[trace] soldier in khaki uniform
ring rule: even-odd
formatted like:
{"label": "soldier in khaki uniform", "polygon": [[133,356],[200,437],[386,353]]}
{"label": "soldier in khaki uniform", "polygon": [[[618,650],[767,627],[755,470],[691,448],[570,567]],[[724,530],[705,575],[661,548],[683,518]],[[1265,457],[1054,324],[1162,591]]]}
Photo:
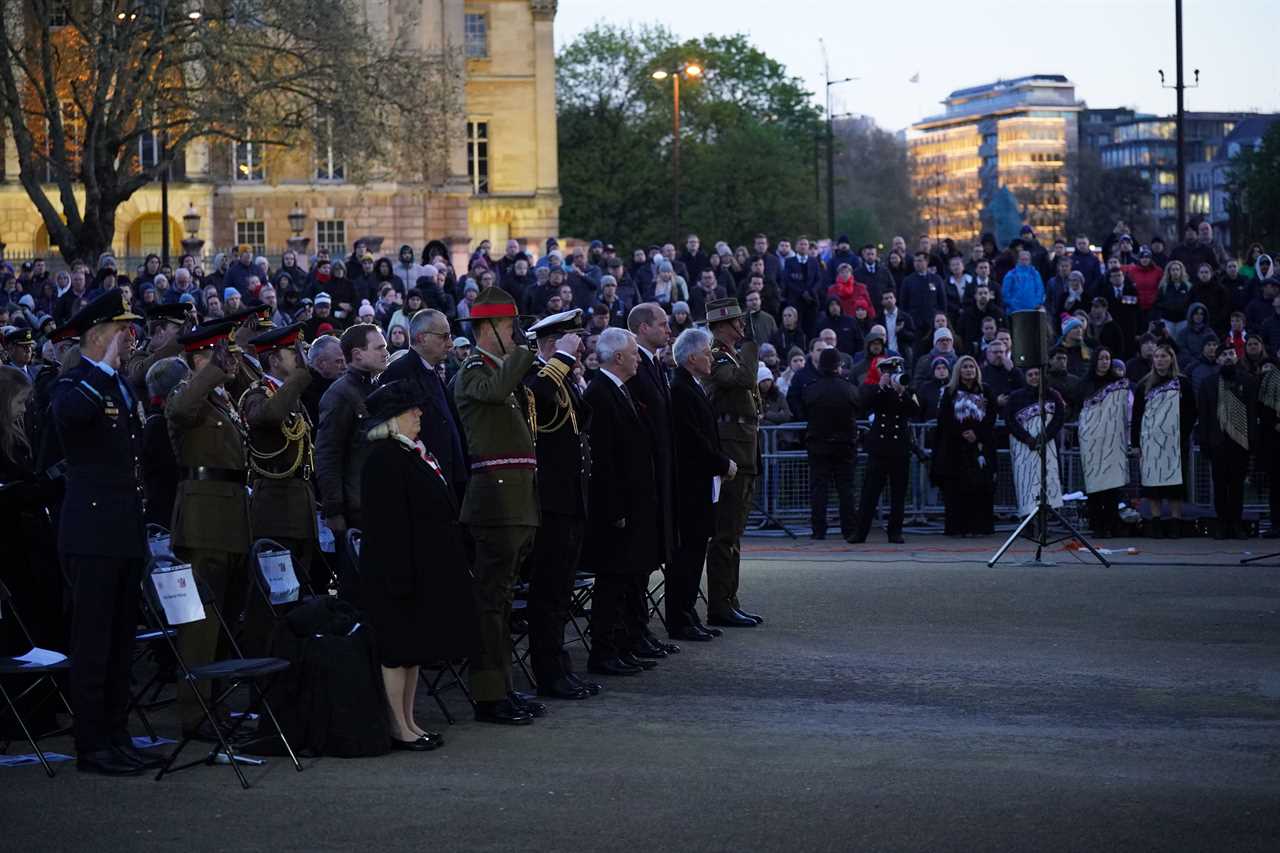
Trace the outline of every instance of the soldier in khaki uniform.
{"label": "soldier in khaki uniform", "polygon": [[317,537],[315,495],[311,480],[314,473],[312,426],[301,402],[301,396],[314,380],[301,350],[301,323],[266,332],[249,341],[264,370],[264,377],[249,387],[237,404],[248,429],[248,458],[252,494],[250,508],[252,538],[270,538],[290,550],[297,577],[308,581]]}
{"label": "soldier in khaki uniform", "polygon": [[[497,287],[485,290],[472,307],[470,316],[476,339],[476,350],[464,363],[452,386],[469,451],[471,472],[460,515],[475,541],[475,577],[481,620],[482,653],[471,665],[471,683],[478,721],[507,724],[525,724],[545,712],[545,705],[529,701],[512,689],[510,623],[512,588],[521,566],[530,553],[540,517],[535,478],[536,464],[533,436],[537,421],[534,398],[522,383],[536,357],[519,330],[515,300]],[[577,347],[577,335],[567,335],[564,347]]]}
{"label": "soldier in khaki uniform", "polygon": [[249,387],[263,378],[263,369],[258,357],[252,351],[250,341],[256,336],[273,328],[270,319],[270,308],[266,304],[242,309],[223,318],[223,322],[233,322],[233,335],[229,343],[229,350],[234,357],[236,364],[236,373],[232,380],[228,382],[227,389],[233,400],[239,401]]}
{"label": "soldier in khaki uniform", "polygon": [[708,548],[707,565],[709,607],[707,624],[714,626],[751,627],[763,622],[763,618],[741,610],[738,598],[741,537],[745,529],[758,473],[758,429],[762,408],[757,382],[758,344],[747,332],[746,319],[736,299],[728,298],[707,302],[707,322],[714,339],[712,372],[707,382],[723,451],[737,464],[737,476],[723,482],[715,509],[715,533]]}
{"label": "soldier in khaki uniform", "polygon": [[147,320],[149,338],[144,346],[134,350],[125,361],[123,371],[130,388],[137,399],[145,401],[149,399],[146,386],[146,373],[157,361],[182,354],[183,348],[178,342],[178,336],[192,325],[187,303],[150,304],[143,309]]}
{"label": "soldier in khaki uniform", "polygon": [[[172,542],[176,556],[191,564],[211,590],[218,604],[229,619],[240,616],[247,587],[245,558],[250,542],[246,480],[245,426],[226,388],[237,368],[228,343],[235,324],[224,320],[200,327],[179,337],[192,367],[192,376],[173,391],[164,406],[171,441],[180,473],[172,524]],[[184,657],[191,664],[210,663],[218,652],[218,625],[212,613],[202,623],[183,626],[178,640]],[[184,732],[194,734],[204,717],[193,693],[185,689],[179,693],[179,712]]]}

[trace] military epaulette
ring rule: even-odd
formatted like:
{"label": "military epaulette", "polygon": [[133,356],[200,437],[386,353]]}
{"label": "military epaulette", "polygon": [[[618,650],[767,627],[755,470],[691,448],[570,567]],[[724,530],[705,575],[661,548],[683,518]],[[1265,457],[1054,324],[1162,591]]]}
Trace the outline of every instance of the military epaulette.
{"label": "military epaulette", "polygon": [[463,363],[463,369],[467,369],[485,365],[487,360],[483,354],[475,353],[468,357]]}
{"label": "military epaulette", "polygon": [[563,361],[559,359],[551,359],[539,370],[537,375],[542,378],[549,378],[561,384],[571,373],[571,368]]}

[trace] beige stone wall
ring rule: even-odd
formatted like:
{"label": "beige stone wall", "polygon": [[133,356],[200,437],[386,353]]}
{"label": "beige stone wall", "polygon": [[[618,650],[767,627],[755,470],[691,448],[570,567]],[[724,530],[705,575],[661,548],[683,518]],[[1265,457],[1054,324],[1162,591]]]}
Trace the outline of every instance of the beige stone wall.
{"label": "beige stone wall", "polygon": [[[403,6],[414,6],[423,47],[436,48],[446,40],[461,49],[465,13],[488,14],[490,57],[467,62],[463,107],[458,116],[459,132],[448,137],[451,179],[440,187],[383,183],[366,186],[314,182],[314,155],[312,151],[272,152],[266,159],[267,177],[263,183],[232,183],[230,153],[226,145],[193,145],[186,153],[187,175],[199,181],[170,185],[170,217],[179,224],[190,203],[201,214],[200,236],[209,254],[234,244],[236,220],[253,219],[265,222],[267,253],[277,257],[292,233],[287,218],[296,204],[308,215],[303,234],[316,244],[316,221],[334,219],[345,220],[348,245],[362,235],[384,236],[383,252],[393,253],[405,242],[420,250],[428,240],[439,239],[453,247],[458,262],[483,238],[500,244],[510,237],[528,241],[529,248],[540,255],[547,237],[559,235],[559,204],[554,93],[555,89],[553,31],[555,4],[552,0],[366,0],[369,19],[376,27],[398,27]],[[12,253],[32,253],[41,221],[16,179],[16,161],[7,170],[9,181],[0,184],[0,237]],[[472,197],[466,184],[465,126],[467,120],[489,121],[490,195]],[[155,184],[137,193],[117,214],[116,252],[124,255],[129,231],[142,218],[159,214],[160,188]],[[12,144],[4,148],[11,160]]]}

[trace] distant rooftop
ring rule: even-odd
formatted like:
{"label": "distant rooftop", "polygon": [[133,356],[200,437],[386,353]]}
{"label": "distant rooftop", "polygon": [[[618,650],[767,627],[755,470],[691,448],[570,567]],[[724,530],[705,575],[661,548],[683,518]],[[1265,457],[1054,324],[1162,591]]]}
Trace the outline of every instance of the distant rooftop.
{"label": "distant rooftop", "polygon": [[1082,105],[1075,100],[1074,83],[1062,74],[1033,74],[955,90],[944,101],[945,113],[926,117],[915,123],[914,128],[923,129],[961,123],[978,116],[1008,114],[1037,108],[1052,111],[1078,111]]}
{"label": "distant rooftop", "polygon": [[1034,74],[1007,80],[998,80],[994,82],[952,91],[948,99],[962,98],[978,94],[999,91],[1003,89],[1012,88],[1027,84],[1038,84],[1049,85],[1053,84],[1068,85],[1073,85],[1067,77],[1059,74]]}

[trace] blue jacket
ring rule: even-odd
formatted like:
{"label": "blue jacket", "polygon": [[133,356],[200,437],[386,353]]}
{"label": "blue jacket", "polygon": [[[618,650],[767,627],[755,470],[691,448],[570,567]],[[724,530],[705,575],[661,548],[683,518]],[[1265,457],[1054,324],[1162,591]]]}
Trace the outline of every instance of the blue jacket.
{"label": "blue jacket", "polygon": [[1017,265],[1005,275],[1002,285],[1002,297],[1006,312],[1033,310],[1042,306],[1045,301],[1045,286],[1039,272],[1032,266]]}

